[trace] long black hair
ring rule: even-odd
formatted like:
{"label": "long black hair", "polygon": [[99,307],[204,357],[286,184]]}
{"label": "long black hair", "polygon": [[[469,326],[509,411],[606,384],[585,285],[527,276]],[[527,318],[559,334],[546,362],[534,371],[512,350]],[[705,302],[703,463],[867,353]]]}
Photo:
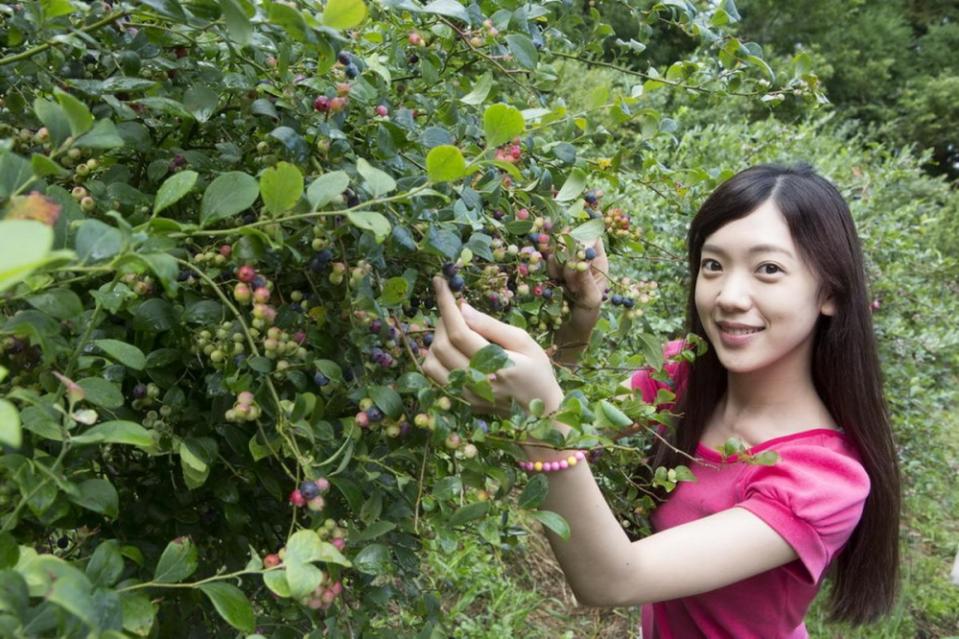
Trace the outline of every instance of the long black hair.
{"label": "long black hair", "polygon": [[[833,316],[820,315],[815,330],[812,361],[812,376],[815,388],[834,420],[840,425],[857,448],[872,484],[861,519],[841,553],[834,560],[828,573],[833,582],[829,603],[830,619],[857,625],[872,622],[892,609],[899,590],[900,471],[887,408],[882,391],[882,378],[873,330],[860,243],[848,206],[834,185],[816,173],[808,164],[794,166],[762,165],[747,168],[719,186],[702,205],[688,230],[688,263],[692,280],[687,301],[686,331],[707,339],[695,305],[696,283],[704,240],[726,223],[747,216],[770,198],[783,214],[803,260],[819,278],[823,298],[831,297],[836,307]],[[710,417],[727,388],[727,372],[711,348],[690,367],[687,386],[676,408],[682,415],[666,439],[678,449],[692,456]],[[650,468],[683,464],[682,456],[660,441],[655,443]]]}

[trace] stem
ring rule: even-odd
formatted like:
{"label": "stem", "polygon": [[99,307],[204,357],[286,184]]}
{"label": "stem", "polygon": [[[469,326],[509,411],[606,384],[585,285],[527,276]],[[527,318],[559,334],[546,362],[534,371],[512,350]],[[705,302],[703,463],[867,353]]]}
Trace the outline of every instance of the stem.
{"label": "stem", "polygon": [[[56,45],[63,44],[60,42],[49,40],[37,46],[19,53],[0,58],[0,66],[2,66],[27,59],[48,49]],[[86,33],[93,31],[110,24],[128,15],[129,11],[121,11],[121,12],[110,14],[99,20],[74,31],[76,33]]]}
{"label": "stem", "polygon": [[204,584],[231,579],[249,574],[262,574],[276,570],[285,569],[282,565],[260,570],[242,570],[231,573],[223,574],[219,573],[213,576],[193,582],[185,583],[164,583],[151,581],[132,585],[117,589],[116,592],[125,592],[147,588],[195,588]]}

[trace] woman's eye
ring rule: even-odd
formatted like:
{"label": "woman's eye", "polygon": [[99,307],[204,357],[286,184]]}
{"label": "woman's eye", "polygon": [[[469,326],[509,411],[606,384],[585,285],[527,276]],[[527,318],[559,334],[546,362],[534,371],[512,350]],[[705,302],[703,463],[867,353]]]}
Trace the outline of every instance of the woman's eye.
{"label": "woman's eye", "polygon": [[774,275],[783,271],[778,265],[768,263],[760,266],[761,274],[768,275]]}
{"label": "woman's eye", "polygon": [[701,268],[706,271],[714,271],[719,270],[720,266],[716,260],[706,258],[701,263]]}

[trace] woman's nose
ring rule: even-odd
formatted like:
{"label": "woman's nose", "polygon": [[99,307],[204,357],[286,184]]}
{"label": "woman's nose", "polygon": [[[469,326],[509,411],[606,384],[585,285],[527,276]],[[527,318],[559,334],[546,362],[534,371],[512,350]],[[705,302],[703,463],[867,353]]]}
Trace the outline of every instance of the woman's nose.
{"label": "woman's nose", "polygon": [[751,304],[750,289],[747,281],[742,277],[735,274],[730,274],[722,279],[719,292],[716,299],[718,305],[724,310],[744,310],[749,308]]}

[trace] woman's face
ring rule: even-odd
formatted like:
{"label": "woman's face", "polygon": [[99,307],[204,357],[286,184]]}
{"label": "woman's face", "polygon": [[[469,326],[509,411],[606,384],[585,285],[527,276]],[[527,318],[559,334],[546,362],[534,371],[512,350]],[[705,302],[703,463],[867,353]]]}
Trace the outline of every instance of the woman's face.
{"label": "woman's face", "polygon": [[786,362],[807,363],[815,325],[820,313],[831,315],[834,311],[832,301],[820,299],[818,279],[800,258],[785,219],[771,198],[747,216],[727,223],[705,239],[697,275],[695,297],[698,314],[706,334],[720,361],[731,374],[760,371]]}

